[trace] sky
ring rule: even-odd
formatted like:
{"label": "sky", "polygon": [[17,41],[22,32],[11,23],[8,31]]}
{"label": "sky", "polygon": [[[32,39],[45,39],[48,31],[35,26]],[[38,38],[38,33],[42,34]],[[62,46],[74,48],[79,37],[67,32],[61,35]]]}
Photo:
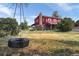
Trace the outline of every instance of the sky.
{"label": "sky", "polygon": [[[24,12],[24,16],[25,18],[28,23],[28,25],[30,25],[34,23],[34,19],[38,16],[41,11],[42,15],[48,16],[52,16],[52,15],[54,11],[58,11],[61,18],[68,17],[72,18],[74,21],[79,20],[79,3],[27,3],[29,4],[25,3],[23,4]],[[0,3],[0,17],[13,17],[15,8],[15,4],[7,3],[2,4],[4,3]],[[19,15],[20,17],[19,5],[16,10],[16,13],[15,18],[17,19],[18,23],[20,23],[20,19]],[[22,17],[21,21],[22,23],[23,19]]]}

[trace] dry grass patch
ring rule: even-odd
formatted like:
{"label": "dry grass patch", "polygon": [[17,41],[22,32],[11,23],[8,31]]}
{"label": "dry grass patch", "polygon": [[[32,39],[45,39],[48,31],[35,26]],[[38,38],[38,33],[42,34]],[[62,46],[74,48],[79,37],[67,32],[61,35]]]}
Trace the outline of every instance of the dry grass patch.
{"label": "dry grass patch", "polygon": [[[79,33],[73,32],[65,32],[67,33],[63,32],[47,32],[43,31],[31,32],[24,31],[20,33],[19,32],[18,38],[20,34],[22,36],[20,37],[27,38],[30,40],[29,46],[23,49],[17,49],[17,52],[16,49],[12,50],[14,49],[10,49],[10,52],[11,50],[13,54],[20,55],[26,55],[24,56],[29,55],[27,56],[32,55],[43,55],[41,56],[46,55],[71,55],[76,53],[79,54]],[[6,51],[9,51],[9,47],[8,49],[7,47],[8,50]],[[3,51],[3,49],[0,50]]]}

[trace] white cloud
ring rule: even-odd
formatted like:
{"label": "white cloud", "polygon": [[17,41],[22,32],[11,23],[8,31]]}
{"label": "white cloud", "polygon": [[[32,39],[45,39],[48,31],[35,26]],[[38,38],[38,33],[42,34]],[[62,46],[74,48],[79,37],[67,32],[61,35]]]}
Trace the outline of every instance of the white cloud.
{"label": "white cloud", "polygon": [[65,3],[58,3],[56,4],[64,10],[67,11],[71,11],[73,8],[67,4]]}
{"label": "white cloud", "polygon": [[79,4],[75,5],[74,6],[74,2],[73,5],[69,5],[68,3],[58,3],[56,4],[64,10],[67,11],[78,10],[79,10]]}
{"label": "white cloud", "polygon": [[[60,6],[58,7],[66,11],[71,11],[73,8],[69,5],[66,3],[56,3],[57,6]],[[53,9],[53,6],[52,8],[53,4],[44,4],[47,6],[51,9]]]}
{"label": "white cloud", "polygon": [[0,13],[3,13],[9,16],[13,15],[12,14],[12,9],[9,8],[5,6],[0,4]]}

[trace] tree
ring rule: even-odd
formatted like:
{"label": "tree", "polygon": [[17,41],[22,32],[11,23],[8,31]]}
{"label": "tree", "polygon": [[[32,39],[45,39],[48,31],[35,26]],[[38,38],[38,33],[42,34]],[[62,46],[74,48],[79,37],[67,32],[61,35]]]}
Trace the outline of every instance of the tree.
{"label": "tree", "polygon": [[58,29],[63,32],[71,31],[73,29],[74,25],[74,20],[73,22],[71,18],[65,18],[62,20],[63,21],[58,24]]}
{"label": "tree", "polygon": [[78,25],[79,27],[79,21],[78,19],[75,23],[76,28]]}
{"label": "tree", "polygon": [[[18,27],[18,22],[16,21],[16,19],[13,18],[0,18],[0,29],[2,33],[2,31],[11,35],[13,35],[15,34],[15,35],[18,34],[17,26]],[[15,32],[17,32],[16,34]],[[15,31],[16,30],[16,31]]]}
{"label": "tree", "polygon": [[25,19],[24,22],[21,22],[20,27],[22,30],[28,29],[27,21]]}
{"label": "tree", "polygon": [[58,12],[59,11],[54,11],[52,17],[54,17],[59,18],[60,16]]}

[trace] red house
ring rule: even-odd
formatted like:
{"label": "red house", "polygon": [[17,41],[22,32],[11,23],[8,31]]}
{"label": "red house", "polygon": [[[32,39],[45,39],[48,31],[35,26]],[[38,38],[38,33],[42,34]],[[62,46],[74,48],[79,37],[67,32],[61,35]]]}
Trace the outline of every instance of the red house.
{"label": "red house", "polygon": [[51,29],[55,28],[58,23],[62,21],[60,20],[62,19],[55,17],[43,16],[41,13],[35,18],[34,23],[35,24],[31,25],[41,29]]}

